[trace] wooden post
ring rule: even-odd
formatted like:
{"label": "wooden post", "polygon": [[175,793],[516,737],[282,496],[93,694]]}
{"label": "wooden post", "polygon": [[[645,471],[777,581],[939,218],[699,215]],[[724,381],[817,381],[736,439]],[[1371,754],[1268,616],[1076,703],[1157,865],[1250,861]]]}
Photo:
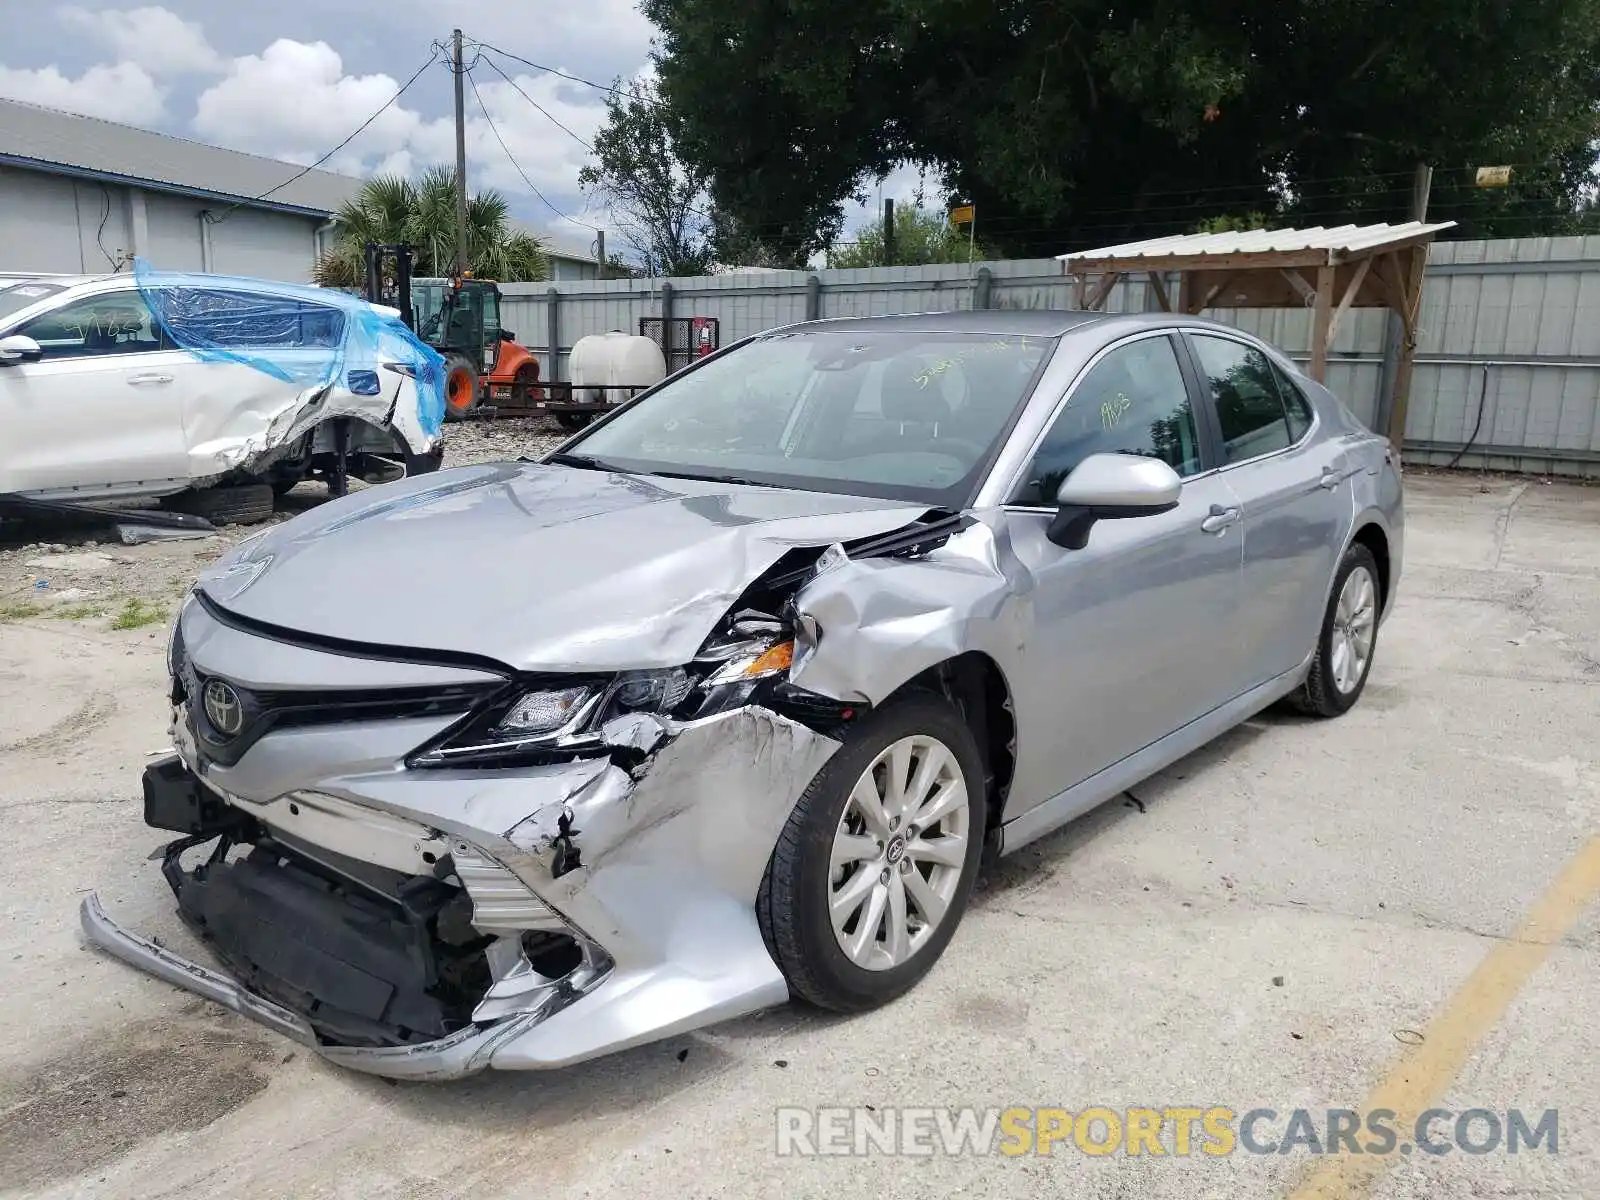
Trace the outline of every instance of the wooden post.
{"label": "wooden post", "polygon": [[1417,340],[1416,318],[1419,313],[1421,292],[1428,252],[1425,244],[1413,248],[1406,257],[1410,261],[1404,266],[1397,264],[1403,283],[1402,291],[1405,309],[1399,314],[1403,333],[1394,373],[1393,394],[1386,435],[1397,450],[1403,447]]}
{"label": "wooden post", "polygon": [[[1383,428],[1396,448],[1400,448],[1403,438],[1415,342],[1414,331],[1408,331],[1400,312],[1392,310],[1386,323],[1382,365],[1374,428]],[[1409,218],[1419,222],[1427,221],[1433,169],[1425,163],[1418,163],[1415,168]],[[1393,255],[1396,275],[1402,274],[1398,255]],[[1420,288],[1420,272],[1416,280]],[[1422,252],[1425,264],[1426,248]],[[1404,285],[1401,291],[1410,291]]]}
{"label": "wooden post", "polygon": [[1316,296],[1313,322],[1310,368],[1309,375],[1319,383],[1325,383],[1329,335],[1333,312],[1332,302],[1336,271],[1332,266],[1318,267]]}
{"label": "wooden post", "polygon": [[1148,274],[1148,278],[1161,311],[1171,313],[1172,307],[1161,272],[1152,270]]}

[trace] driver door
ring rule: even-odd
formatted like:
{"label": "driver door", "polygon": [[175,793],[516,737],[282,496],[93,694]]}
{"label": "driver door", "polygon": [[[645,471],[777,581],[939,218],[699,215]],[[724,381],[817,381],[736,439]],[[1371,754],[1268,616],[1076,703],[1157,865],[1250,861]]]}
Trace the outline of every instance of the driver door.
{"label": "driver door", "polygon": [[128,287],[73,300],[10,331],[34,339],[44,352],[39,360],[0,366],[0,419],[7,431],[0,453],[0,490],[66,498],[177,490],[187,480],[187,461],[179,381],[187,355],[171,346],[162,336],[138,290]]}
{"label": "driver door", "polygon": [[[1194,394],[1181,366],[1176,335],[1154,332],[1121,342],[1104,351],[1070,390],[1004,514],[1014,550],[1033,576],[1032,625],[1025,633],[1024,671],[1015,679],[1018,763],[1008,820],[1142,749],[1230,699],[1232,628],[1242,591],[1241,505],[1224,478],[1214,471]],[[1047,540],[1056,489],[1073,468],[1092,453],[1146,454],[1167,461],[1184,481],[1177,508],[1163,513],[1099,521],[1082,550],[1067,550]]]}

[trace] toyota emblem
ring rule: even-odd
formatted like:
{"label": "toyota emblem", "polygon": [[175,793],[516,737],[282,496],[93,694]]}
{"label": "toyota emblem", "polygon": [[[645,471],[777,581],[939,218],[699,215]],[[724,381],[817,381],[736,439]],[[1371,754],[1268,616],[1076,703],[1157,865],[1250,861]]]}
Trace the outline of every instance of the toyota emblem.
{"label": "toyota emblem", "polygon": [[244,708],[240,695],[229,683],[213,678],[205,684],[203,695],[204,710],[209,722],[218,733],[229,739],[241,733],[244,722]]}

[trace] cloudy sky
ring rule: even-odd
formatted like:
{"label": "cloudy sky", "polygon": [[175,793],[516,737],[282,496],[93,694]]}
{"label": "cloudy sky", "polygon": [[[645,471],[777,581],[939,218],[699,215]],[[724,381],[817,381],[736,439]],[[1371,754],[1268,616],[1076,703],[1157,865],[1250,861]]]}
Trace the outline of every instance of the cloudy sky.
{"label": "cloudy sky", "polygon": [[[85,3],[43,7],[39,18],[8,20],[0,55],[0,94],[303,164],[312,162],[348,136],[411,77],[457,24],[467,37],[602,85],[645,69],[654,29],[628,0],[518,0],[496,5],[450,0],[389,0],[342,5],[323,0],[274,0],[220,5],[202,0],[162,0],[161,5]],[[563,242],[586,247],[607,217],[580,192],[576,176],[589,155],[584,146],[603,121],[604,92],[485,53],[471,74],[495,127],[485,121],[469,88],[466,100],[470,186],[502,190],[521,219]],[[326,166],[355,175],[380,170],[407,171],[454,158],[450,73],[442,62],[429,67],[404,95]],[[887,195],[908,194],[915,178],[890,179]],[[0,0],[0,10],[20,12],[28,0]],[[523,173],[550,203],[536,198]],[[517,160],[513,167],[494,130]]]}

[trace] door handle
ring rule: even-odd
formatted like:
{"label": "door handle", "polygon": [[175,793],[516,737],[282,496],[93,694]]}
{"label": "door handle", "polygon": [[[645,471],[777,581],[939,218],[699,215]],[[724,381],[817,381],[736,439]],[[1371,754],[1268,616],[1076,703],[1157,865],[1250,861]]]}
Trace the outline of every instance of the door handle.
{"label": "door handle", "polygon": [[148,372],[128,376],[126,380],[128,384],[137,386],[142,385],[167,384],[173,381],[173,376],[169,374],[156,372]]}
{"label": "door handle", "polygon": [[1343,477],[1335,468],[1330,466],[1323,468],[1319,483],[1322,488],[1330,490],[1338,487]]}
{"label": "door handle", "polygon": [[1213,504],[1210,509],[1210,514],[1201,521],[1201,529],[1208,533],[1220,533],[1240,519],[1241,511],[1238,507],[1229,507]]}

